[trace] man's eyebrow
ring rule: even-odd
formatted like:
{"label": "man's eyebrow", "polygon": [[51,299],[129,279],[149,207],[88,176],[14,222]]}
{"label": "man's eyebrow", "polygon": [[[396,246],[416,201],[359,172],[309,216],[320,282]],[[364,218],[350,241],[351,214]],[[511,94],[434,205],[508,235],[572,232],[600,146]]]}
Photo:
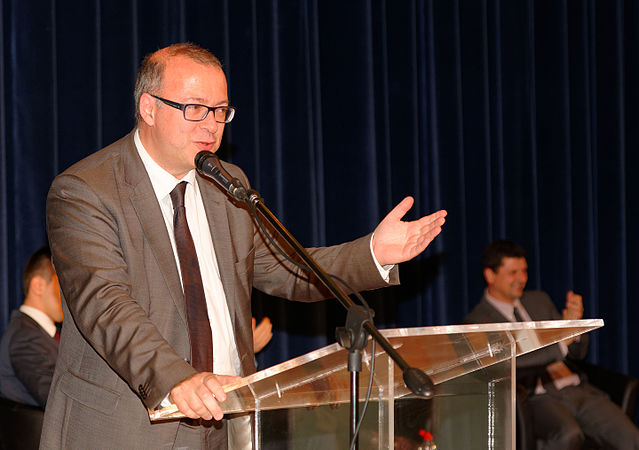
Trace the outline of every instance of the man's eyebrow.
{"label": "man's eyebrow", "polygon": [[[184,102],[187,103],[194,103],[201,104],[206,106],[210,106],[205,103],[205,99],[196,97],[190,97]],[[227,98],[219,102],[215,105],[212,106],[228,106],[229,103]]]}

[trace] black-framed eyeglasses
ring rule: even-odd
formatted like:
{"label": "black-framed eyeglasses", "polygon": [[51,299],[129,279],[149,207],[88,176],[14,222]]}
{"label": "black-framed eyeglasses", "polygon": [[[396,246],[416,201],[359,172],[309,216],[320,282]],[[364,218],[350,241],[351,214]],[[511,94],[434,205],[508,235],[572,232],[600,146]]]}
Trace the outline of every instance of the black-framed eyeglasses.
{"label": "black-framed eyeglasses", "polygon": [[235,113],[235,108],[231,106],[221,106],[211,107],[200,104],[182,104],[158,96],[150,93],[148,94],[169,106],[173,107],[182,111],[185,120],[196,122],[203,121],[208,116],[209,112],[213,112],[215,121],[219,123],[228,123],[232,121]]}

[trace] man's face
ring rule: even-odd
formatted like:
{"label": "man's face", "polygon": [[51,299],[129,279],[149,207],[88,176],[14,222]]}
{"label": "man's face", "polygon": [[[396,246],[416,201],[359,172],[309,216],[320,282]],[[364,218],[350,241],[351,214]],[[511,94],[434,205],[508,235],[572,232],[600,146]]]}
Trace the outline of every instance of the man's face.
{"label": "man's face", "polygon": [[[215,152],[219,148],[224,130],[224,124],[216,122],[213,113],[209,112],[205,120],[200,122],[185,121],[182,111],[157,101],[147,94],[142,95],[147,98],[141,104],[141,115],[146,126],[141,127],[140,136],[143,144],[150,155],[160,166],[179,179],[194,168],[194,158],[197,153],[204,150]],[[161,91],[152,93],[168,100],[184,104],[193,103],[214,106],[228,105],[227,84],[223,70],[211,65],[204,65],[185,57],[180,56],[171,58],[166,62]],[[147,111],[142,111],[147,104]]]}
{"label": "man's face", "polygon": [[521,257],[503,257],[502,264],[498,267],[496,272],[489,268],[484,269],[484,274],[488,287],[488,293],[496,299],[504,302],[513,303],[516,299],[520,299],[523,294],[523,291],[527,282],[527,263],[525,258]]}
{"label": "man's face", "polygon": [[46,314],[55,322],[63,322],[63,313],[62,309],[59,282],[57,275],[54,271],[50,281],[46,283],[43,295],[44,305]]}

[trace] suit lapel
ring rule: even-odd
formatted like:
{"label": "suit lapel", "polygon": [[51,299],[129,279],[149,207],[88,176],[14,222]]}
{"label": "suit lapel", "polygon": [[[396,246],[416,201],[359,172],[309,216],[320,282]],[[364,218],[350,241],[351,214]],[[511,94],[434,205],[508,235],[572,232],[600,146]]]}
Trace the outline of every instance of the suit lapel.
{"label": "suit lapel", "polygon": [[128,141],[128,149],[123,150],[123,161],[124,179],[131,189],[129,198],[147,240],[156,259],[158,267],[166,284],[172,299],[181,318],[186,326],[186,315],[184,298],[174,255],[162,213],[156,198],[150,179],[138,154],[133,141],[133,133]]}
{"label": "suit lapel", "polygon": [[489,302],[485,296],[484,296],[481,301],[485,310],[485,315],[490,316],[490,320],[495,322],[499,322],[510,321],[510,319],[505,316]]}
{"label": "suit lapel", "polygon": [[531,295],[525,292],[520,300],[522,304],[526,310],[533,321],[542,320],[548,320],[552,318],[552,311],[547,311],[544,303],[535,300],[535,298],[531,298]]}
{"label": "suit lapel", "polygon": [[230,316],[235,327],[236,308],[235,295],[236,284],[235,279],[235,257],[231,238],[230,223],[228,211],[228,207],[235,207],[229,200],[225,193],[211,182],[198,174],[197,179],[211,233],[217,263],[220,274]]}

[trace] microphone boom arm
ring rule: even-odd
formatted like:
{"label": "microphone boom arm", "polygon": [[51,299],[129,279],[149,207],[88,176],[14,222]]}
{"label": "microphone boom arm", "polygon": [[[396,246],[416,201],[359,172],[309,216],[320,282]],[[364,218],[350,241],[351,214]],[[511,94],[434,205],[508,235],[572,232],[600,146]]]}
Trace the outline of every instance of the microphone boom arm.
{"label": "microphone boom arm", "polygon": [[[258,211],[273,227],[277,232],[293,249],[300,258],[305,262],[307,266],[331,292],[348,312],[356,305],[310,255],[306,250],[288,231],[272,212],[266,206],[258,193],[253,190],[247,190],[238,179],[229,174],[222,166],[218,158],[213,152],[203,151],[197,154],[195,158],[195,165],[198,171],[203,175],[211,178],[229,192],[231,196],[240,201],[246,202],[252,211]],[[429,376],[420,370],[409,366],[400,354],[394,349],[390,343],[379,331],[369,319],[363,323],[365,329],[380,345],[390,356],[402,371],[404,380],[408,388],[416,394],[428,398],[432,397],[434,388]]]}
{"label": "microphone boom arm", "polygon": [[[304,261],[311,270],[339,301],[345,309],[350,310],[355,304],[312,257],[306,250],[289,232],[263,202],[260,196],[255,193],[246,201],[252,203],[256,210],[275,228],[278,233],[294,250]],[[426,397],[432,397],[433,393],[432,382],[424,372],[410,366],[390,343],[368,319],[363,325],[366,330],[380,345],[400,368],[404,375],[404,380],[409,388],[416,394]],[[423,382],[427,386],[419,386]],[[423,377],[414,372],[419,372]]]}

